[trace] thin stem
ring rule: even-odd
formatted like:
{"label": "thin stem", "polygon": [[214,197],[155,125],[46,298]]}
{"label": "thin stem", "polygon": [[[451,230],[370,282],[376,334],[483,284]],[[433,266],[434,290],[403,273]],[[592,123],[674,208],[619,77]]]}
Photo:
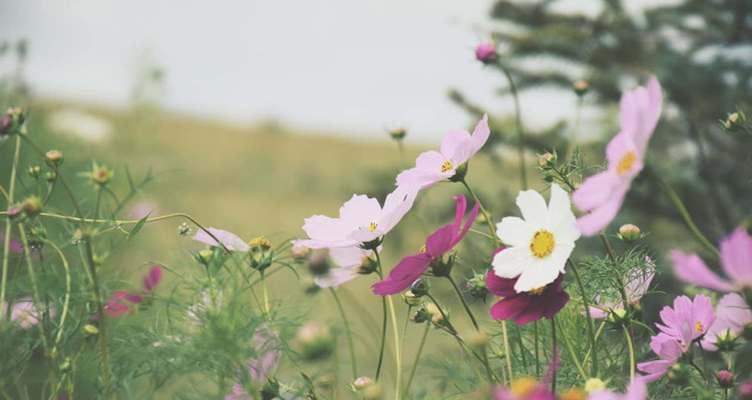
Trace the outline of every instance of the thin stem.
{"label": "thin stem", "polygon": [[403,392],[405,396],[409,396],[409,391],[422,354],[423,349],[431,326],[431,324],[428,320],[425,324],[425,328],[416,354],[415,359],[410,372]]}
{"label": "thin stem", "polygon": [[[385,347],[386,338],[387,322],[387,308],[386,297],[382,295],[382,323],[381,338],[379,356],[377,364],[375,375],[375,381],[378,381],[380,377],[383,362]],[[383,279],[383,273],[381,269],[381,261],[380,256],[377,250],[374,250],[375,255],[377,260],[377,273],[380,279]]]}
{"label": "thin stem", "polygon": [[521,110],[517,88],[513,78],[510,72],[501,62],[497,64],[504,74],[509,84],[515,107],[515,120],[518,133],[518,151],[520,174],[520,183],[523,190],[527,190],[528,186],[524,152],[525,142],[525,134],[521,116]]}
{"label": "thin stem", "polygon": [[356,356],[354,346],[351,327],[345,311],[339,298],[334,288],[330,288],[330,291],[334,299],[344,324],[346,332],[351,360],[351,366],[353,378],[354,381],[358,377],[357,373],[357,369]]}
{"label": "thin stem", "polygon": [[469,306],[463,296],[459,288],[451,276],[452,275],[447,275],[446,277],[449,281],[454,290],[463,306],[472,323],[476,330],[480,331],[479,325]]}
{"label": "thin stem", "polygon": [[717,257],[721,257],[718,250],[702,233],[695,223],[692,217],[679,196],[668,183],[656,176],[656,178],[675,207],[696,240],[706,248],[709,252]]}
{"label": "thin stem", "polygon": [[636,362],[635,361],[635,352],[632,338],[627,325],[622,325],[628,349],[629,354],[630,370],[630,380],[634,379]]}
{"label": "thin stem", "polygon": [[261,273],[262,294],[264,307],[264,311],[268,318],[270,311],[270,306],[269,295],[266,281],[265,277],[266,278],[264,270],[261,270],[260,275]]}
{"label": "thin stem", "polygon": [[[2,274],[0,282],[0,304],[5,304],[6,296],[7,279],[9,262],[10,240],[12,224],[10,219],[6,219],[5,226],[5,235],[3,239],[3,251]],[[16,138],[15,147],[11,171],[9,188],[7,197],[8,201],[8,208],[12,205],[14,198],[15,185],[17,170],[17,165],[19,161],[20,153],[20,136]],[[9,312],[7,316],[11,316]]]}
{"label": "thin stem", "polygon": [[460,182],[465,188],[470,196],[474,198],[477,204],[479,205],[480,211],[484,218],[486,222],[489,231],[492,244],[496,247],[500,246],[500,242],[496,234],[490,214],[487,211],[478,197],[466,181],[464,178]]}
{"label": "thin stem", "polygon": [[583,380],[583,381],[587,381],[588,377],[582,366],[582,363],[578,359],[570,341],[566,334],[562,330],[562,335],[563,341],[568,353],[569,353],[570,357],[575,365]]}
{"label": "thin stem", "polygon": [[98,188],[97,193],[95,205],[94,216],[94,218],[99,218],[99,214],[101,202],[102,192],[102,187],[101,184]]}
{"label": "thin stem", "polygon": [[593,377],[598,376],[598,361],[597,352],[595,346],[595,336],[593,323],[589,308],[589,303],[585,289],[575,264],[569,259],[567,261],[573,272],[583,302],[583,306],[587,321],[587,328],[590,341],[590,347],[592,351],[592,356],[591,373]]}
{"label": "thin stem", "polygon": [[[42,298],[39,289],[38,281],[33,262],[24,226],[19,224],[18,226],[19,234],[23,247],[24,256],[27,264],[29,278],[31,282],[35,301],[40,305],[42,302]],[[46,316],[44,315],[39,320],[42,340],[44,349],[48,357],[50,356],[49,347],[47,339],[46,326]]]}
{"label": "thin stem", "polygon": [[64,296],[63,307],[61,313],[60,320],[52,351],[53,355],[57,353],[57,348],[61,341],[68,312],[71,290],[71,278],[69,264],[63,252],[57,245],[50,241],[44,241],[48,244],[56,251],[63,265],[66,274],[65,281],[66,291]]}
{"label": "thin stem", "polygon": [[511,360],[511,356],[508,335],[507,324],[505,320],[500,322],[502,334],[502,340],[505,353],[505,361],[507,372],[508,382],[504,382],[507,384],[512,381],[514,377],[513,372]]}
{"label": "thin stem", "polygon": [[100,291],[96,265],[95,264],[92,246],[89,238],[82,240],[84,247],[84,252],[85,258],[91,279],[92,289],[92,293],[100,323],[99,326],[99,342],[101,359],[100,362],[100,368],[103,374],[104,392],[105,394],[109,392],[111,381],[111,373],[109,361],[109,354],[107,332],[107,325],[105,316],[102,296]]}
{"label": "thin stem", "polygon": [[[551,321],[552,343],[552,350],[551,357],[553,361],[558,357],[557,352],[557,335],[555,317],[552,317],[550,321]],[[557,369],[556,362],[552,362],[551,372],[551,389],[552,393],[556,393],[556,383]]]}
{"label": "thin stem", "polygon": [[[604,247],[610,260],[614,266],[617,266],[618,264],[613,247],[604,232],[600,232],[599,236]],[[629,309],[629,303],[624,284],[622,279],[619,275],[617,278],[617,284],[623,304],[624,309],[628,311]]]}
{"label": "thin stem", "polygon": [[[392,298],[391,296],[385,296],[381,298],[386,303],[390,317],[393,331],[394,349],[394,355],[396,367],[395,400],[399,400],[400,398],[401,379],[402,371],[400,353],[401,355],[400,346],[399,330],[397,322],[396,314]],[[382,263],[378,249],[373,249],[377,262],[377,272],[380,278],[383,279],[383,270]],[[385,343],[386,335],[386,314],[384,317],[384,325],[382,331],[382,350]],[[379,358],[383,358],[383,353]]]}
{"label": "thin stem", "polygon": [[538,321],[535,321],[533,326],[534,330],[534,347],[535,365],[535,369],[536,377],[540,379],[540,369],[539,346],[538,322]]}

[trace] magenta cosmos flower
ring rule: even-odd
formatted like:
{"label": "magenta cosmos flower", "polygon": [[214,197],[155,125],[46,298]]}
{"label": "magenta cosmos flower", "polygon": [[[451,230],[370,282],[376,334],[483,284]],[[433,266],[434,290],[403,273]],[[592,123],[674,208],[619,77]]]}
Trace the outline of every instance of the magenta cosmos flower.
{"label": "magenta cosmos flower", "polygon": [[[253,383],[262,383],[276,368],[279,362],[281,355],[279,340],[274,335],[267,327],[263,325],[256,329],[252,338],[251,344],[257,356],[248,360],[246,364],[247,370],[250,378]],[[249,396],[242,384],[236,383],[225,397],[225,400],[253,400],[255,397]]]}
{"label": "magenta cosmos flower", "polygon": [[[224,245],[229,251],[245,252],[249,251],[250,247],[243,239],[231,232],[211,227],[205,230],[199,229],[195,234],[193,238],[195,240],[210,246],[217,246]],[[205,231],[209,231],[214,237],[213,237]]]}
{"label": "magenta cosmos flower", "polygon": [[422,189],[441,181],[445,181],[451,178],[457,173],[457,169],[464,164],[481,149],[488,139],[490,131],[485,114],[476,126],[472,135],[466,131],[462,130],[450,131],[443,139],[439,151],[434,150],[421,153],[416,160],[415,167],[401,172],[396,179],[396,185],[416,185]]}
{"label": "magenta cosmos flower", "polygon": [[103,308],[104,313],[110,317],[117,318],[131,311],[132,307],[143,302],[144,296],[151,294],[162,279],[162,267],[158,265],[153,265],[143,280],[143,291],[140,293],[133,293],[122,290],[115,291],[107,302]]}
{"label": "magenta cosmos flower", "polygon": [[391,193],[387,196],[382,207],[376,199],[363,195],[355,195],[342,206],[339,211],[339,217],[335,218],[319,215],[315,215],[306,219],[303,228],[309,239],[297,240],[294,244],[314,249],[359,246],[365,243],[371,242],[382,237],[395,227],[413,205],[418,188],[410,185],[400,185]]}
{"label": "magenta cosmos flower", "polygon": [[721,241],[720,245],[721,261],[721,267],[729,279],[723,279],[711,271],[699,256],[675,250],[671,252],[670,256],[673,262],[674,272],[680,280],[700,286],[723,292],[739,291],[748,288],[752,288],[752,237],[742,228],[737,228],[733,233]]}
{"label": "magenta cosmos flower", "polygon": [[387,278],[374,284],[372,287],[375,294],[384,296],[398,293],[406,289],[426,271],[431,262],[438,260],[456,246],[464,237],[476,219],[479,212],[479,203],[473,206],[463,226],[463,218],[466,212],[467,202],[465,197],[461,195],[455,197],[455,218],[453,222],[438,229],[427,238],[425,244],[425,251],[403,258],[396,267],[391,270]]}
{"label": "magenta cosmos flower", "polygon": [[723,296],[720,300],[716,307],[716,319],[700,342],[702,349],[709,351],[717,351],[716,344],[721,337],[735,338],[743,331],[746,326],[752,323],[752,312],[742,297],[736,293],[731,293]]}
{"label": "magenta cosmos flower", "polygon": [[576,207],[587,213],[577,220],[578,227],[585,236],[593,236],[603,229],[614,219],[620,208],[633,180],[642,170],[647,144],[655,129],[662,110],[662,91],[659,83],[655,78],[651,78],[646,87],[638,87],[623,94],[620,106],[620,132],[607,144],[606,152],[609,169],[586,179],[573,195],[573,201]]}
{"label": "magenta cosmos flower", "polygon": [[[627,299],[628,305],[638,305],[640,300],[646,293],[655,274],[655,263],[646,255],[645,259],[647,266],[645,269],[637,268],[629,272],[625,280],[624,288]],[[619,301],[607,302],[590,306],[590,317],[597,319],[606,318],[611,310],[624,310],[625,307],[621,298]]]}
{"label": "magenta cosmos flower", "polygon": [[631,381],[624,394],[617,393],[606,390],[600,390],[592,392],[589,396],[587,400],[646,400],[648,394],[646,382],[641,378],[637,377]]}
{"label": "magenta cosmos flower", "polygon": [[636,366],[643,374],[647,382],[655,381],[665,374],[669,367],[675,363],[683,353],[688,351],[693,342],[702,338],[707,332],[715,320],[714,310],[709,298],[699,294],[692,300],[685,296],[679,296],[674,300],[673,307],[665,306],[660,313],[661,323],[655,324],[661,332],[651,338],[650,348],[659,356],[659,360],[641,363]]}
{"label": "magenta cosmos flower", "polygon": [[518,293],[514,288],[517,278],[510,279],[498,277],[491,269],[486,276],[486,284],[488,291],[502,298],[492,306],[489,312],[492,318],[499,320],[510,320],[521,325],[544,318],[551,318],[560,311],[569,300],[569,295],[562,289],[563,273],[551,283],[542,288],[527,292]]}

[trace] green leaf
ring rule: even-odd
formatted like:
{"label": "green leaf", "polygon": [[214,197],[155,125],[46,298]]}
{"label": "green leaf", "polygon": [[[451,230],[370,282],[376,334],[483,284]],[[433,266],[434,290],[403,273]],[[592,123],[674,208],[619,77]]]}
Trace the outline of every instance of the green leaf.
{"label": "green leaf", "polygon": [[148,213],[148,214],[138,221],[128,234],[129,239],[138,234],[145,224],[150,216],[151,213]]}

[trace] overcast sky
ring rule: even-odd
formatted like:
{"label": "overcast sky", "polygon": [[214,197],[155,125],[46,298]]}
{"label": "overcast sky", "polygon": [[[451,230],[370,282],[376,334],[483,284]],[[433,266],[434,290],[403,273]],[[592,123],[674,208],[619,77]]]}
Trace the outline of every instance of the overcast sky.
{"label": "overcast sky", "polygon": [[[492,92],[503,83],[498,75],[483,69],[473,58],[472,49],[489,25],[488,16],[491,0],[229,0],[200,1],[134,0],[127,1],[73,0],[62,1],[20,0],[0,2],[0,39],[29,38],[30,52],[27,77],[38,94],[99,101],[120,105],[128,101],[139,65],[148,59],[163,67],[167,74],[163,103],[166,108],[242,122],[273,118],[293,127],[329,130],[341,135],[382,135],[385,127],[398,124],[410,127],[413,140],[434,141],[449,129],[468,125],[468,116],[446,99],[446,89],[455,86],[494,110],[511,111],[511,102],[497,99]],[[540,126],[572,111],[574,100],[570,94],[545,92],[528,93],[523,100],[525,118]],[[632,0],[628,4],[649,3],[658,0]]]}

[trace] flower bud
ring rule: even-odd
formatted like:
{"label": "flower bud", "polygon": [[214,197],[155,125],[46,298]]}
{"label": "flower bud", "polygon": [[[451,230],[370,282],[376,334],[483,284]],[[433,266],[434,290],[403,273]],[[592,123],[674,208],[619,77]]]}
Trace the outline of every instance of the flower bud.
{"label": "flower bud", "polygon": [[611,309],[607,317],[607,320],[612,323],[619,324],[627,321],[628,317],[627,313],[625,309],[621,307],[617,307],[612,309]]}
{"label": "flower bud", "polygon": [[381,385],[377,383],[373,383],[365,388],[362,392],[364,400],[378,400],[382,399],[383,395],[383,390]]}
{"label": "flower bud", "polygon": [[606,384],[601,379],[597,378],[591,378],[587,380],[585,384],[584,389],[587,393],[590,393],[597,390],[602,390],[606,388]]}
{"label": "flower bud", "polygon": [[641,231],[639,227],[633,224],[625,224],[620,227],[618,231],[618,235],[621,240],[629,242],[638,240],[641,236]]}
{"label": "flower bud", "polygon": [[68,357],[66,357],[61,364],[60,363],[59,370],[64,373],[67,372],[69,372],[72,368],[72,363],[70,358]]}
{"label": "flower bud", "polygon": [[301,245],[295,244],[291,247],[291,255],[293,259],[298,260],[304,260],[310,254],[311,250],[307,247]]}
{"label": "flower bud", "polygon": [[319,360],[326,358],[333,352],[335,345],[335,341],[328,328],[316,322],[311,321],[299,328],[296,336],[296,340],[300,347],[300,351],[303,358],[310,361]]}
{"label": "flower bud", "polygon": [[720,352],[733,352],[736,348],[736,340],[738,337],[737,333],[729,329],[724,329],[716,335],[716,346]]}
{"label": "flower bud", "polygon": [[716,372],[715,375],[716,380],[721,388],[726,389],[734,387],[734,375],[730,370],[723,369]]}
{"label": "flower bud", "polygon": [[748,122],[748,119],[744,112],[740,110],[729,114],[725,120],[720,121],[723,128],[729,132],[734,133],[745,130],[745,126]]}
{"label": "flower bud", "polygon": [[364,257],[361,264],[358,269],[358,273],[362,275],[368,275],[376,271],[378,267],[378,265],[376,261],[369,257]]}
{"label": "flower bud", "polygon": [[403,127],[397,127],[389,130],[388,132],[391,138],[397,141],[401,141],[405,138],[407,134],[407,130]]}
{"label": "flower bud", "polygon": [[52,149],[54,150],[49,150],[45,155],[46,161],[50,164],[55,166],[61,164],[63,160],[63,154],[60,150]]}
{"label": "flower bud", "polygon": [[261,236],[249,240],[248,244],[252,251],[263,250],[261,251],[269,250],[272,246],[272,242],[268,238]]}
{"label": "flower bud", "polygon": [[352,384],[353,389],[357,391],[360,391],[373,384],[375,382],[369,377],[365,376],[361,376],[356,379],[355,380]]}
{"label": "flower bud", "polygon": [[738,392],[740,400],[752,400],[752,379],[748,379],[740,384],[738,388]]}
{"label": "flower bud", "polygon": [[191,231],[190,226],[186,223],[184,222],[180,224],[178,228],[178,234],[181,236],[186,236],[191,233],[189,232]]}
{"label": "flower bud", "polygon": [[557,159],[556,155],[550,152],[545,152],[547,153],[539,154],[538,156],[538,160],[537,160],[539,167],[544,168],[548,167],[555,163]]}
{"label": "flower bud", "polygon": [[84,334],[88,336],[94,336],[99,334],[99,330],[98,327],[92,324],[86,324],[82,329]]}
{"label": "flower bud", "polygon": [[37,165],[33,165],[35,166],[30,166],[27,168],[27,172],[29,176],[35,179],[39,178],[41,174],[41,167]]}
{"label": "flower bud", "polygon": [[408,290],[402,294],[402,297],[406,304],[411,307],[419,306],[423,302],[422,298],[415,295],[412,291]]}
{"label": "flower bud", "polygon": [[10,206],[6,212],[6,214],[9,218],[13,219],[19,217],[22,213],[23,211],[21,207],[17,206]]}
{"label": "flower bud", "polygon": [[47,171],[45,174],[45,180],[48,182],[54,182],[57,178],[57,173],[54,171]]}
{"label": "flower bud", "polygon": [[487,296],[488,292],[486,285],[486,278],[485,274],[479,273],[474,273],[473,277],[472,277],[467,281],[466,286],[467,293],[472,297],[481,300],[485,301]]}
{"label": "flower bud", "polygon": [[21,207],[24,213],[29,217],[33,217],[39,214],[42,210],[42,201],[39,197],[35,196],[29,196],[22,202]]}
{"label": "flower bud", "polygon": [[197,253],[195,257],[197,261],[205,266],[208,266],[214,254],[212,250],[208,249],[202,249]]}
{"label": "flower bud", "polygon": [[485,64],[489,64],[494,62],[498,59],[498,54],[496,48],[496,43],[490,40],[479,43],[475,49],[475,56],[477,60]]}
{"label": "flower bud", "polygon": [[426,279],[420,278],[413,282],[410,288],[410,292],[417,297],[421,297],[425,296],[429,293],[430,289],[430,285]]}
{"label": "flower bud", "polygon": [[573,89],[577,95],[581,97],[585,95],[589,90],[590,86],[589,82],[585,80],[579,80],[573,83]]}
{"label": "flower bud", "polygon": [[689,373],[688,368],[682,364],[675,364],[668,370],[667,376],[670,382],[678,386],[686,386],[689,381]]}
{"label": "flower bud", "polygon": [[91,172],[90,173],[90,179],[96,184],[102,186],[107,185],[111,180],[114,174],[110,169],[103,165],[94,164]]}

